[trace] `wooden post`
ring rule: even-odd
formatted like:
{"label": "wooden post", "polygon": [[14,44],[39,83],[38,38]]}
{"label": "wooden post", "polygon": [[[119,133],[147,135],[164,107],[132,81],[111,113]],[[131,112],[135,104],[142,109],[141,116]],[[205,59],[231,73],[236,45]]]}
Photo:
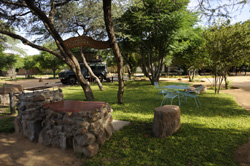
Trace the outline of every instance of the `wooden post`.
{"label": "wooden post", "polygon": [[10,114],[14,114],[15,112],[15,101],[14,94],[11,90],[9,93],[10,105]]}

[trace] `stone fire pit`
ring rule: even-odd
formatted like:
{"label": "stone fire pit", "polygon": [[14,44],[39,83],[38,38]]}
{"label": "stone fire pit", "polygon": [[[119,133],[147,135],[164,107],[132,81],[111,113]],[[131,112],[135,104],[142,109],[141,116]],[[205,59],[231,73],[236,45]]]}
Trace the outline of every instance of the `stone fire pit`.
{"label": "stone fire pit", "polygon": [[[100,146],[103,145],[106,140],[110,139],[114,131],[114,129],[111,123],[112,121],[111,108],[109,104],[104,102],[98,101],[84,101],[62,100],[59,99],[55,102],[48,102],[48,100],[44,101],[42,106],[35,109],[29,108],[26,112],[22,105],[25,105],[20,103],[17,105],[22,106],[19,110],[19,114],[15,121],[15,128],[17,133],[27,136],[31,141],[37,141],[42,144],[48,146],[57,147],[63,149],[69,148],[73,148],[75,152],[83,153],[84,156],[91,157],[95,155],[98,151]],[[32,118],[36,116],[36,118],[27,121],[27,114],[32,117]],[[36,112],[34,116],[31,115]],[[30,100],[29,105],[32,103]]]}
{"label": "stone fire pit", "polygon": [[97,153],[100,145],[104,144],[105,141],[109,139],[114,131],[112,124],[112,117],[110,113],[112,108],[107,103],[98,101],[93,101],[89,102],[85,101],[80,101],[64,100],[62,101],[43,105],[44,110],[47,117],[42,121],[42,126],[43,128],[39,136],[39,143],[46,145],[50,145],[50,144],[54,147],[59,147],[63,149],[73,146],[74,151],[83,153],[86,156],[92,157]]}

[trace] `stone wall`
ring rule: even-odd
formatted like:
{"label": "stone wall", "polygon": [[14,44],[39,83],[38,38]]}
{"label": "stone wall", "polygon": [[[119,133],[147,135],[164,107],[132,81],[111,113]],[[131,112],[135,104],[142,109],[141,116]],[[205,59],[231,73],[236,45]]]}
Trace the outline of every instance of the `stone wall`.
{"label": "stone wall", "polygon": [[38,141],[39,134],[42,128],[41,123],[45,117],[45,114],[42,110],[42,108],[45,103],[49,103],[63,100],[63,95],[61,89],[59,89],[55,91],[46,91],[30,93],[20,93],[18,97],[18,101],[16,105],[18,113],[18,115],[14,121],[15,131],[18,135],[26,136],[30,141]]}
{"label": "stone wall", "polygon": [[39,139],[39,143],[42,143],[44,145],[52,145],[52,147],[57,147],[62,149],[71,148],[73,147],[74,151],[77,152],[83,153],[83,155],[88,157],[92,157],[99,151],[99,146],[104,144],[104,142],[110,138],[114,132],[113,127],[111,123],[112,121],[112,117],[110,113],[112,108],[106,102],[103,106],[98,109],[92,110],[88,110],[77,112],[56,112],[48,108],[44,108],[43,110],[47,116],[42,122],[42,126],[43,128],[40,134]]}
{"label": "stone wall", "polygon": [[[25,93],[19,95],[19,100],[17,104],[18,115],[14,122],[16,133],[19,135],[27,137],[31,141],[38,142],[46,146],[50,146],[64,149],[69,148],[73,148],[75,152],[83,153],[84,156],[91,157],[95,155],[98,151],[100,146],[103,145],[106,140],[109,140],[114,132],[114,129],[111,123],[112,121],[111,108],[109,104],[104,102],[95,102],[73,101],[75,109],[69,100],[63,100],[63,95],[60,89],[56,91],[41,92],[24,94]],[[49,107],[54,104],[56,104],[55,108]],[[57,108],[59,104],[61,107]],[[67,109],[64,108],[68,105]],[[72,112],[69,112],[71,108]],[[85,102],[87,106],[85,107]],[[88,107],[93,106],[95,107]]]}

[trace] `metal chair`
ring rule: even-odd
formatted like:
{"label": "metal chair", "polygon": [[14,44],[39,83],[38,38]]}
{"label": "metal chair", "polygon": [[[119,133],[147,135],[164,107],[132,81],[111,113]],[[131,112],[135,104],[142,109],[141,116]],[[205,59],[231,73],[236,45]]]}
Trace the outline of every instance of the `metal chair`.
{"label": "metal chair", "polygon": [[188,91],[186,91],[183,96],[185,97],[186,103],[187,101],[188,96],[189,97],[194,99],[197,107],[198,109],[200,105],[200,108],[202,106],[200,101],[198,97],[195,93],[191,93]]}
{"label": "metal chair", "polygon": [[[177,94],[175,91],[168,90],[166,95],[164,95],[162,100],[161,105],[162,107],[162,104],[166,101],[164,100],[169,100],[167,99],[171,100],[171,106],[173,101],[177,96],[179,98],[178,92]],[[179,101],[179,106],[180,104],[180,99]]]}
{"label": "metal chair", "polygon": [[154,82],[154,84],[158,92],[158,96],[157,97],[160,95],[164,95],[163,96],[168,93],[167,92],[167,91],[159,86],[158,82]]}

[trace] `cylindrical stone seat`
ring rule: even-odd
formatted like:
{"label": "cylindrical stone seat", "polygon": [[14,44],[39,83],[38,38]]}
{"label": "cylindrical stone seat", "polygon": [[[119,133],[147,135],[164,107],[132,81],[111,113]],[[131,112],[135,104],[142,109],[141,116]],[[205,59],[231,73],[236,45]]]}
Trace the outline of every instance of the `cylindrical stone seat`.
{"label": "cylindrical stone seat", "polygon": [[179,129],[181,125],[180,120],[181,111],[179,107],[180,106],[172,105],[163,105],[165,106],[155,108],[154,111],[153,131],[153,132],[156,137],[163,138],[167,138],[165,137],[170,136]]}

